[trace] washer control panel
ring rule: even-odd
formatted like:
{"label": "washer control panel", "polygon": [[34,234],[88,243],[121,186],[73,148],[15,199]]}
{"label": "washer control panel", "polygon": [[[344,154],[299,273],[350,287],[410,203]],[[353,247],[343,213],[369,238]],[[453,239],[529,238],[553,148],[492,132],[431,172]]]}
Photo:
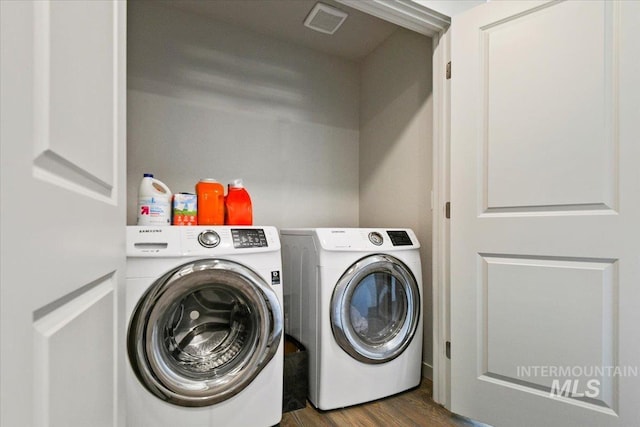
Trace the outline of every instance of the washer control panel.
{"label": "washer control panel", "polygon": [[212,230],[206,230],[201,232],[198,236],[198,241],[200,245],[206,248],[214,248],[219,245],[221,240],[219,234]]}
{"label": "washer control panel", "polygon": [[251,253],[279,251],[281,247],[278,230],[271,226],[168,226],[164,227],[150,226],[127,226],[127,257],[138,257],[217,256],[230,255],[241,252],[244,254]]}
{"label": "washer control panel", "polygon": [[375,245],[378,246],[382,245],[384,241],[383,236],[378,232],[370,232],[368,236],[370,242]]}
{"label": "washer control panel", "polygon": [[240,249],[249,248],[257,248],[268,247],[267,239],[263,229],[253,228],[251,229],[247,228],[241,228],[237,229],[231,229],[231,233],[233,241],[234,248]]}

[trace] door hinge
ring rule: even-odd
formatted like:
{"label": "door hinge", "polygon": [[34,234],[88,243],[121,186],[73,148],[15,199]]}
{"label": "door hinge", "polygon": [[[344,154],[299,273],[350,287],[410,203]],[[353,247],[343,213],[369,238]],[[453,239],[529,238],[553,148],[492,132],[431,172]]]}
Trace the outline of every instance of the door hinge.
{"label": "door hinge", "polygon": [[446,202],[445,207],[445,218],[450,219],[451,208],[450,203],[451,202]]}
{"label": "door hinge", "polygon": [[451,62],[449,61],[446,66],[446,80],[451,79]]}
{"label": "door hinge", "polygon": [[450,341],[446,341],[445,354],[447,358],[447,359],[451,359],[451,343]]}

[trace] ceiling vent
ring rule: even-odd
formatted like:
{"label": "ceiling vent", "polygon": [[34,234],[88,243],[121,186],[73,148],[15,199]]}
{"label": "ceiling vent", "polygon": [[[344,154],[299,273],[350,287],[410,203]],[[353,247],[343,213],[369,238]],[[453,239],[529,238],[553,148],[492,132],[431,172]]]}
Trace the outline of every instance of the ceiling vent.
{"label": "ceiling vent", "polygon": [[347,17],[348,14],[334,7],[321,3],[316,3],[313,8],[307,16],[304,22],[305,26],[316,31],[328,34],[334,34],[342,24]]}

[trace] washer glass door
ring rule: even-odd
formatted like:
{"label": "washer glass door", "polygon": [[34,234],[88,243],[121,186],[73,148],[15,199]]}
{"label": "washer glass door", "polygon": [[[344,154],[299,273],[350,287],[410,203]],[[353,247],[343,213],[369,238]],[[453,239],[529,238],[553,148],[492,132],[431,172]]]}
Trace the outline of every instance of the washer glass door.
{"label": "washer glass door", "polygon": [[283,315],[276,294],[262,278],[250,269],[238,263],[216,259],[206,259],[185,264],[167,273],[152,285],[138,303],[130,322],[127,343],[130,362],[135,374],[144,386],[159,398],[180,406],[207,406],[227,399],[237,394],[251,382],[273,357],[281,340]]}
{"label": "washer glass door", "polygon": [[420,314],[420,297],[419,290],[415,277],[402,261],[389,255],[378,254],[363,258],[350,267],[340,279],[333,292],[331,303],[331,323],[334,336],[341,348],[354,358],[365,363],[383,363],[391,360],[400,355],[407,347],[415,334]]}

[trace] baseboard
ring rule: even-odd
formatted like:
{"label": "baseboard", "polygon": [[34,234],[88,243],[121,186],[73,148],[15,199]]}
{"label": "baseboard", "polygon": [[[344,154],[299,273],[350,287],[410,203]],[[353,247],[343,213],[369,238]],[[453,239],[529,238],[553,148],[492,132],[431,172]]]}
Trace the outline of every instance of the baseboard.
{"label": "baseboard", "polygon": [[422,376],[431,380],[433,380],[433,367],[425,362],[422,362],[422,369],[421,367]]}

